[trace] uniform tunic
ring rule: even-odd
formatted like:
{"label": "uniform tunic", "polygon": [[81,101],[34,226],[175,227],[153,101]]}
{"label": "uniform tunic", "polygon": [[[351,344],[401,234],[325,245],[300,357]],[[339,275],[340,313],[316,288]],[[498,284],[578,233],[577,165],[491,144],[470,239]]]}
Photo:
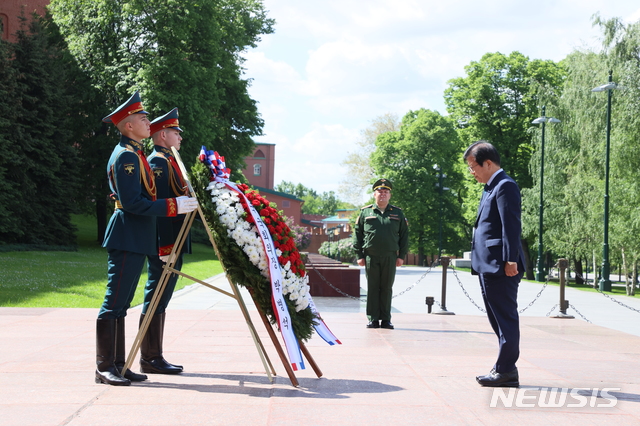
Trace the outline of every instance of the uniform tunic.
{"label": "uniform tunic", "polygon": [[114,149],[107,165],[107,173],[112,194],[116,202],[116,208],[107,226],[103,244],[108,250],[108,280],[106,293],[98,318],[114,318],[124,317],[134,295],[146,255],[157,254],[156,216],[177,216],[177,204],[174,198],[157,200],[155,190],[155,181],[142,150],[142,144],[123,135],[119,143]]}
{"label": "uniform tunic", "polygon": [[[159,256],[170,255],[186,216],[182,214],[174,217],[161,217],[157,218],[158,242],[158,253],[148,256],[148,280],[145,287],[144,302],[142,313],[146,312],[162,276],[164,263]],[[157,188],[157,195],[159,199],[177,197],[189,194],[186,183],[170,149],[155,145],[154,151],[147,159],[153,172]],[[155,313],[159,314],[164,312],[171,298],[178,279],[178,274],[172,274],[164,289]],[[181,270],[183,260],[182,255],[186,253],[191,254],[190,236],[188,235],[174,266],[175,270]]]}
{"label": "uniform tunic", "polygon": [[383,212],[374,203],[362,208],[356,222],[354,234],[354,247],[359,259],[365,259],[365,268],[368,285],[367,304],[367,314],[372,321],[389,321],[391,317],[391,308],[392,288],[395,277],[397,258],[404,259],[408,251],[408,228],[406,219],[401,209],[389,204]]}

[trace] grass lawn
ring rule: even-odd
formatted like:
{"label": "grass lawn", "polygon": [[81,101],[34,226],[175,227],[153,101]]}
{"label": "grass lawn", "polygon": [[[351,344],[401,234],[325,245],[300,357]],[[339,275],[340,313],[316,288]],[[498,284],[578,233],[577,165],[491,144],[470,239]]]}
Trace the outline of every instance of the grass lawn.
{"label": "grass lawn", "polygon": [[[107,276],[107,251],[96,242],[96,222],[94,217],[75,215],[72,220],[78,229],[77,240],[78,252],[54,252],[50,251],[20,252],[10,252],[0,253],[0,269],[2,273],[0,280],[0,307],[32,307],[99,308],[104,298]],[[193,254],[184,256],[183,272],[202,280],[218,274],[223,270],[210,245],[192,244]],[[144,286],[146,281],[146,266],[138,284],[132,307],[142,303]],[[190,280],[180,277],[176,286],[177,290],[193,283]]]}

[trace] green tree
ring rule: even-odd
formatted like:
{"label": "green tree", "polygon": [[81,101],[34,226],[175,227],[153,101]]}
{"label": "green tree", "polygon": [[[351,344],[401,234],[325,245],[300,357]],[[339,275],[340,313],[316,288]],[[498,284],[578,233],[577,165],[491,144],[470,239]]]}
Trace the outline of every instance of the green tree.
{"label": "green tree", "polygon": [[[640,149],[640,108],[637,103],[640,93],[640,75],[638,56],[640,49],[640,23],[625,24],[619,19],[603,20],[596,15],[594,22],[603,32],[603,48],[600,52],[574,51],[563,62],[567,70],[567,78],[560,97],[552,90],[543,88],[540,93],[540,99],[554,116],[562,120],[562,124],[551,128],[545,146],[545,196],[544,245],[556,256],[568,257],[574,261],[576,269],[580,271],[583,259],[588,262],[596,253],[598,261],[602,261],[605,156],[607,93],[592,93],[590,89],[606,82],[609,70],[613,70],[613,78],[620,88],[612,93],[612,104],[610,162],[609,250],[612,269],[621,264],[623,249],[629,265],[635,263],[640,255],[640,215],[636,212],[640,200],[640,160],[634,155],[627,155]],[[526,191],[527,210],[531,211],[534,203]],[[539,170],[539,158],[534,156],[532,171]]]}
{"label": "green tree", "polygon": [[5,235],[12,234],[14,229],[19,229],[19,218],[13,214],[13,204],[21,198],[19,189],[14,185],[14,181],[9,174],[9,168],[13,162],[18,161],[20,153],[13,145],[13,124],[17,119],[15,106],[18,102],[16,70],[11,59],[13,55],[13,45],[4,40],[0,39],[0,167],[0,241],[5,243]]}
{"label": "green tree", "polygon": [[340,195],[352,203],[358,205],[362,202],[363,194],[369,189],[371,184],[376,180],[374,172],[370,162],[370,157],[375,148],[375,143],[378,136],[384,133],[398,131],[400,128],[400,122],[397,115],[391,113],[387,113],[372,120],[370,126],[361,131],[360,139],[356,142],[357,150],[348,154],[341,164],[347,169],[347,175],[345,180],[341,183],[338,191]]}
{"label": "green tree", "polygon": [[[400,130],[381,134],[376,140],[376,148],[371,157],[371,163],[377,175],[387,177],[393,184],[391,204],[396,205],[403,209],[409,223],[410,237],[410,250],[419,255],[419,263],[424,262],[426,254],[437,254],[439,247],[439,227],[442,219],[443,233],[442,248],[444,252],[458,254],[467,247],[469,241],[465,233],[459,198],[463,180],[461,173],[460,142],[453,121],[435,111],[421,109],[416,111],[411,111],[404,116]],[[443,174],[443,192],[439,187],[439,173]]]}
{"label": "green tree", "polygon": [[329,216],[334,215],[336,210],[341,209],[350,209],[355,207],[352,204],[339,200],[334,191],[325,192],[318,194],[315,190],[306,187],[300,183],[296,184],[287,181],[283,181],[274,187],[274,190],[292,195],[303,200],[302,214],[316,214]]}
{"label": "green tree", "polygon": [[[258,113],[255,101],[250,98],[247,91],[249,81],[243,78],[242,53],[257,43],[261,34],[272,33],[274,21],[268,18],[260,0],[205,0],[198,2],[181,2],[173,0],[136,0],[124,2],[120,0],[52,0],[50,7],[55,21],[59,25],[73,55],[103,96],[102,115],[106,115],[137,89],[141,91],[145,106],[152,118],[177,106],[180,112],[180,120],[185,132],[181,155],[188,168],[194,163],[202,144],[217,151],[225,157],[228,166],[238,174],[243,165],[243,159],[253,148],[252,136],[261,134],[263,122]],[[105,147],[92,158],[94,168],[104,168],[111,150],[119,137],[112,127],[104,126],[94,142]],[[104,188],[104,174],[101,180],[89,183],[95,188]],[[97,205],[98,217],[105,217],[106,210]],[[103,200],[107,194],[105,190],[96,200]]]}
{"label": "green tree", "polygon": [[537,96],[538,86],[543,85],[560,88],[565,74],[559,65],[549,60],[532,60],[518,52],[512,52],[509,56],[499,53],[487,53],[478,61],[471,62],[465,69],[467,76],[449,80],[449,86],[445,91],[445,102],[449,113],[458,125],[460,138],[468,144],[476,140],[484,139],[495,145],[501,155],[502,168],[518,182],[521,188],[531,187],[532,183],[529,165],[532,151],[531,138],[527,131],[531,121],[539,115]]}
{"label": "green tree", "polygon": [[12,47],[13,54],[10,66],[15,72],[7,76],[16,83],[5,82],[4,87],[13,86],[13,94],[9,96],[9,107],[14,109],[8,115],[10,132],[4,134],[5,146],[10,147],[9,157],[0,159],[0,170],[4,171],[3,182],[13,187],[12,198],[4,207],[11,217],[0,233],[0,241],[12,244],[38,244],[62,246],[75,246],[74,228],[70,216],[74,209],[74,202],[78,187],[78,164],[72,136],[66,129],[73,122],[68,113],[77,106],[67,87],[69,82],[64,59],[60,49],[52,41],[44,20],[33,14],[27,28],[27,19],[23,18],[21,28],[17,33],[17,41]]}
{"label": "green tree", "polygon": [[301,199],[306,196],[319,197],[315,190],[306,187],[300,183],[296,184],[292,182],[287,181],[283,181],[273,187],[275,190],[281,192],[291,195]]}

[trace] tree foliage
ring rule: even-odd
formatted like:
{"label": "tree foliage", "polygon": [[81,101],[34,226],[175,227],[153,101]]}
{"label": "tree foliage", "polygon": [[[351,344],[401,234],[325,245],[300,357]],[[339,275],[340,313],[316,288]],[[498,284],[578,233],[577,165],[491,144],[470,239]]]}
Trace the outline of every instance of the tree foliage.
{"label": "tree foliage", "polygon": [[66,54],[64,44],[51,20],[33,15],[30,20],[24,19],[15,44],[2,43],[0,64],[2,100],[2,118],[0,122],[0,166],[2,197],[0,211],[0,241],[5,244],[42,245],[71,247],[75,245],[74,229],[69,215],[76,210],[81,197],[80,166],[77,147],[82,133],[88,130],[83,124],[82,98],[77,95],[83,91],[82,84],[75,79],[73,63]]}
{"label": "tree foliage", "polygon": [[[438,253],[440,219],[442,220],[443,232],[442,248],[445,252],[458,254],[468,246],[468,240],[462,239],[464,223],[461,213],[459,196],[463,179],[461,175],[460,143],[453,121],[437,112],[424,109],[411,111],[403,117],[400,130],[379,135],[376,141],[376,148],[371,157],[371,163],[377,176],[389,179],[393,185],[391,204],[402,208],[409,222],[410,250],[424,259],[424,255]],[[439,187],[439,173],[443,174],[443,186]]]}
{"label": "tree foliage", "polygon": [[[609,70],[619,88],[612,92],[609,187],[609,251],[612,266],[622,264],[622,250],[634,262],[640,254],[640,217],[637,213],[637,207],[640,202],[640,159],[634,153],[640,149],[640,58],[640,23],[625,24],[619,19],[603,20],[596,15],[594,22],[603,32],[603,49],[599,52],[575,51],[563,61],[568,73],[561,96],[546,88],[541,88],[540,100],[554,116],[562,120],[560,125],[548,126],[547,141],[545,145],[545,164],[544,187],[545,209],[543,237],[545,246],[558,256],[564,256],[577,261],[590,260],[595,253],[602,260],[605,167],[607,92],[591,92],[591,88],[607,83]],[[532,232],[533,215],[537,221],[533,194],[525,193],[526,208],[530,217],[525,230]],[[540,157],[533,157],[532,168],[538,189]]]}
{"label": "tree foliage", "polygon": [[564,76],[562,68],[551,60],[532,60],[518,52],[512,52],[509,56],[499,53],[487,53],[478,62],[474,61],[464,68],[468,76],[451,79],[445,93],[445,100],[448,112],[458,125],[460,137],[469,144],[479,139],[487,140],[496,146],[501,155],[502,168],[517,181],[522,189],[532,186],[529,163],[533,149],[528,131],[531,121],[539,115],[537,95],[539,85],[560,89]]}
{"label": "tree foliage", "polygon": [[[134,90],[140,90],[145,108],[152,119],[175,107],[179,107],[181,127],[185,130],[181,155],[187,166],[193,165],[202,144],[219,152],[232,170],[242,170],[244,156],[250,154],[254,146],[252,137],[261,134],[263,123],[254,100],[249,97],[247,89],[250,82],[243,77],[242,54],[248,47],[255,47],[261,35],[273,32],[273,20],[268,19],[261,0],[205,0],[197,2],[184,2],[176,0],[51,0],[50,9],[76,61],[102,95],[102,99],[97,99],[103,117],[130,96]],[[118,139],[117,131],[111,126],[103,126],[97,134],[90,169],[104,169],[110,152]],[[99,188],[103,193],[95,199],[102,200],[107,196],[104,174],[90,183],[91,187]],[[104,216],[104,208],[98,206],[98,216]]]}
{"label": "tree foliage", "polygon": [[303,200],[302,214],[316,214],[329,216],[334,215],[336,210],[341,209],[350,209],[355,207],[352,204],[339,200],[334,191],[324,192],[319,194],[313,189],[306,187],[300,183],[296,184],[287,181],[283,181],[274,187],[274,190],[292,195]]}
{"label": "tree foliage", "polygon": [[347,169],[347,175],[345,180],[340,184],[339,193],[346,200],[356,205],[362,202],[363,194],[368,190],[375,179],[375,174],[370,163],[370,157],[375,148],[375,143],[378,136],[384,133],[398,131],[400,128],[400,122],[396,114],[387,113],[372,120],[370,126],[361,131],[360,139],[356,142],[357,150],[348,154],[341,164]]}

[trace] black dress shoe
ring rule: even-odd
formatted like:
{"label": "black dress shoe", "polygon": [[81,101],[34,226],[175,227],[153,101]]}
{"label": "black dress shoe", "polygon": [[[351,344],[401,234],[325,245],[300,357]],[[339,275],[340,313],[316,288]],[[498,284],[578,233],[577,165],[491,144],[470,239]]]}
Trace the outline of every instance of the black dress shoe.
{"label": "black dress shoe", "polygon": [[479,384],[483,386],[492,387],[519,387],[519,377],[517,368],[516,368],[508,373],[499,373],[493,370],[488,374],[483,376],[477,376],[476,379]]}
{"label": "black dress shoe", "polygon": [[95,383],[102,383],[110,385],[119,386],[129,386],[131,383],[131,381],[121,376],[114,366],[103,371],[96,369],[95,376]]}
{"label": "black dress shoe", "polygon": [[[123,377],[131,381],[132,382],[138,382],[147,380],[148,378],[149,377],[144,374],[139,374],[134,372],[129,369],[127,369]],[[123,366],[117,366],[119,372],[122,370]]]}
{"label": "black dress shoe", "polygon": [[381,323],[381,328],[390,329],[394,329],[394,325],[389,321],[387,321],[383,320]]}
{"label": "black dress shoe", "polygon": [[179,374],[183,371],[183,367],[178,365],[174,365],[169,363],[162,357],[149,360],[139,359],[142,373],[161,374]]}
{"label": "black dress shoe", "polygon": [[379,322],[378,320],[373,320],[369,322],[366,327],[369,328],[376,328],[376,329],[380,327]]}

